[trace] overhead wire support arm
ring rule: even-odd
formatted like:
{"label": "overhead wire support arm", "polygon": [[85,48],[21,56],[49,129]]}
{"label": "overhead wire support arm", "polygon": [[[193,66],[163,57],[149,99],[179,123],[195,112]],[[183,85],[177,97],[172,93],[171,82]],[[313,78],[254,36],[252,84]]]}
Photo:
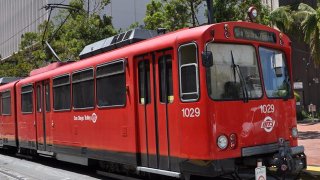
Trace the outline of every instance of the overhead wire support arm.
{"label": "overhead wire support arm", "polygon": [[[49,14],[46,26],[45,27],[42,39],[42,43],[43,45],[46,44],[49,49],[57,60],[61,62],[61,60],[49,43],[54,37],[61,28],[65,23],[70,16],[71,14],[70,10],[71,11],[77,12],[81,10],[80,9],[76,7],[70,5],[58,4],[48,4],[42,8],[46,9],[44,10],[48,10],[50,11]],[[68,15],[57,29],[57,30],[54,31],[52,36],[50,37],[48,41],[45,41],[45,37],[48,27],[48,25],[50,21],[52,10],[56,8],[69,10],[69,14]]]}
{"label": "overhead wire support arm", "polygon": [[75,11],[79,11],[80,9],[77,7],[70,5],[60,4],[50,3],[46,5],[42,8],[45,8],[46,10],[55,8],[64,9]]}
{"label": "overhead wire support arm", "polygon": [[[51,7],[48,17],[47,22],[47,23],[44,30],[41,42],[42,42],[42,46],[44,44],[44,40],[48,26],[49,21],[51,17],[52,9]],[[49,10],[47,8],[44,9]]]}
{"label": "overhead wire support arm", "polygon": [[45,43],[48,47],[55,57],[59,62],[62,62],[58,55],[56,53],[51,46],[46,40]]}
{"label": "overhead wire support arm", "polygon": [[208,13],[208,24],[210,24],[215,23],[213,15],[213,5],[212,0],[206,0]]}
{"label": "overhead wire support arm", "polygon": [[71,14],[70,12],[68,15],[61,24],[57,30],[56,30],[48,41],[48,42],[52,42],[51,41],[57,33],[62,27],[70,16]]}
{"label": "overhead wire support arm", "polygon": [[[51,16],[52,11],[54,8],[63,9],[74,11],[80,11],[80,9],[74,6],[62,4],[48,4],[43,7],[46,10],[50,10],[48,18],[47,23],[49,23]],[[65,22],[66,22],[70,15],[70,12],[69,14],[66,18],[62,23],[60,27],[55,31],[53,35],[50,39],[49,42],[51,41],[56,34],[60,29]],[[44,31],[42,40],[42,44],[44,44],[44,40],[45,36],[48,26],[48,24],[47,24]]]}

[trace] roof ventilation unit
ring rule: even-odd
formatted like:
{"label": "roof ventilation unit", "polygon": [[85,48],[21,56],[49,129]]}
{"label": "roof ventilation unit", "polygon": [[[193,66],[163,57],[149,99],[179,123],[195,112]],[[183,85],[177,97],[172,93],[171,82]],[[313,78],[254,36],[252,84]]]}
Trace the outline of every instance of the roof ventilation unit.
{"label": "roof ventilation unit", "polygon": [[8,83],[19,80],[19,79],[23,79],[19,77],[0,77],[0,85],[8,84]]}
{"label": "roof ventilation unit", "polygon": [[80,59],[82,59],[94,56],[98,54],[122,47],[131,44],[144,40],[154,37],[158,35],[157,31],[141,29],[134,29],[105,39],[104,39],[89,45],[85,46],[85,47],[79,55]]}

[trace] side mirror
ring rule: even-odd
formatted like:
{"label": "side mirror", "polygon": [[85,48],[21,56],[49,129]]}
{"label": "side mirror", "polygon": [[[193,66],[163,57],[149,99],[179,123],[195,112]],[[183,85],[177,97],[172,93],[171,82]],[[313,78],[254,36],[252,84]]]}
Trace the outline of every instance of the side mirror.
{"label": "side mirror", "polygon": [[277,77],[282,77],[283,76],[282,69],[281,67],[276,67],[274,68],[276,76]]}
{"label": "side mirror", "polygon": [[282,71],[283,66],[284,68],[283,62],[283,58],[282,54],[275,54],[274,57],[273,62],[272,60],[274,70],[276,75],[276,77],[281,77],[283,76]]}
{"label": "side mirror", "polygon": [[212,66],[213,66],[213,55],[211,51],[203,51],[202,54],[202,64],[203,66],[208,68]]}

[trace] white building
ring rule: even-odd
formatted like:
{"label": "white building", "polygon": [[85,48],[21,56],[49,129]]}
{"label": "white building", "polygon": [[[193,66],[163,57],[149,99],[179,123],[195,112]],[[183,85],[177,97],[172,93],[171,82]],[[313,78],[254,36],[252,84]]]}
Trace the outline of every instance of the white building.
{"label": "white building", "polygon": [[47,1],[37,0],[1,0],[0,3],[0,54],[2,58],[6,58],[18,50],[18,46],[21,39],[21,35],[27,32],[33,31],[37,31],[38,25],[47,19],[47,12],[42,7],[47,4]]}
{"label": "white building", "polygon": [[262,3],[268,6],[271,11],[274,10],[279,7],[279,0],[262,0]]}

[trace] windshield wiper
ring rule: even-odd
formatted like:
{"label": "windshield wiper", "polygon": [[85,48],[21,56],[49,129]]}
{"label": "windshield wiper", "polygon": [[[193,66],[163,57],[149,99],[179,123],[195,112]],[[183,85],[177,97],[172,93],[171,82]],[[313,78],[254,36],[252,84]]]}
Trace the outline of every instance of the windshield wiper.
{"label": "windshield wiper", "polygon": [[236,83],[236,76],[235,72],[237,72],[238,76],[239,76],[243,94],[243,100],[244,102],[248,102],[249,98],[248,99],[248,94],[245,80],[244,79],[239,65],[235,64],[234,58],[232,50],[231,50],[232,66],[234,73],[234,79]]}

